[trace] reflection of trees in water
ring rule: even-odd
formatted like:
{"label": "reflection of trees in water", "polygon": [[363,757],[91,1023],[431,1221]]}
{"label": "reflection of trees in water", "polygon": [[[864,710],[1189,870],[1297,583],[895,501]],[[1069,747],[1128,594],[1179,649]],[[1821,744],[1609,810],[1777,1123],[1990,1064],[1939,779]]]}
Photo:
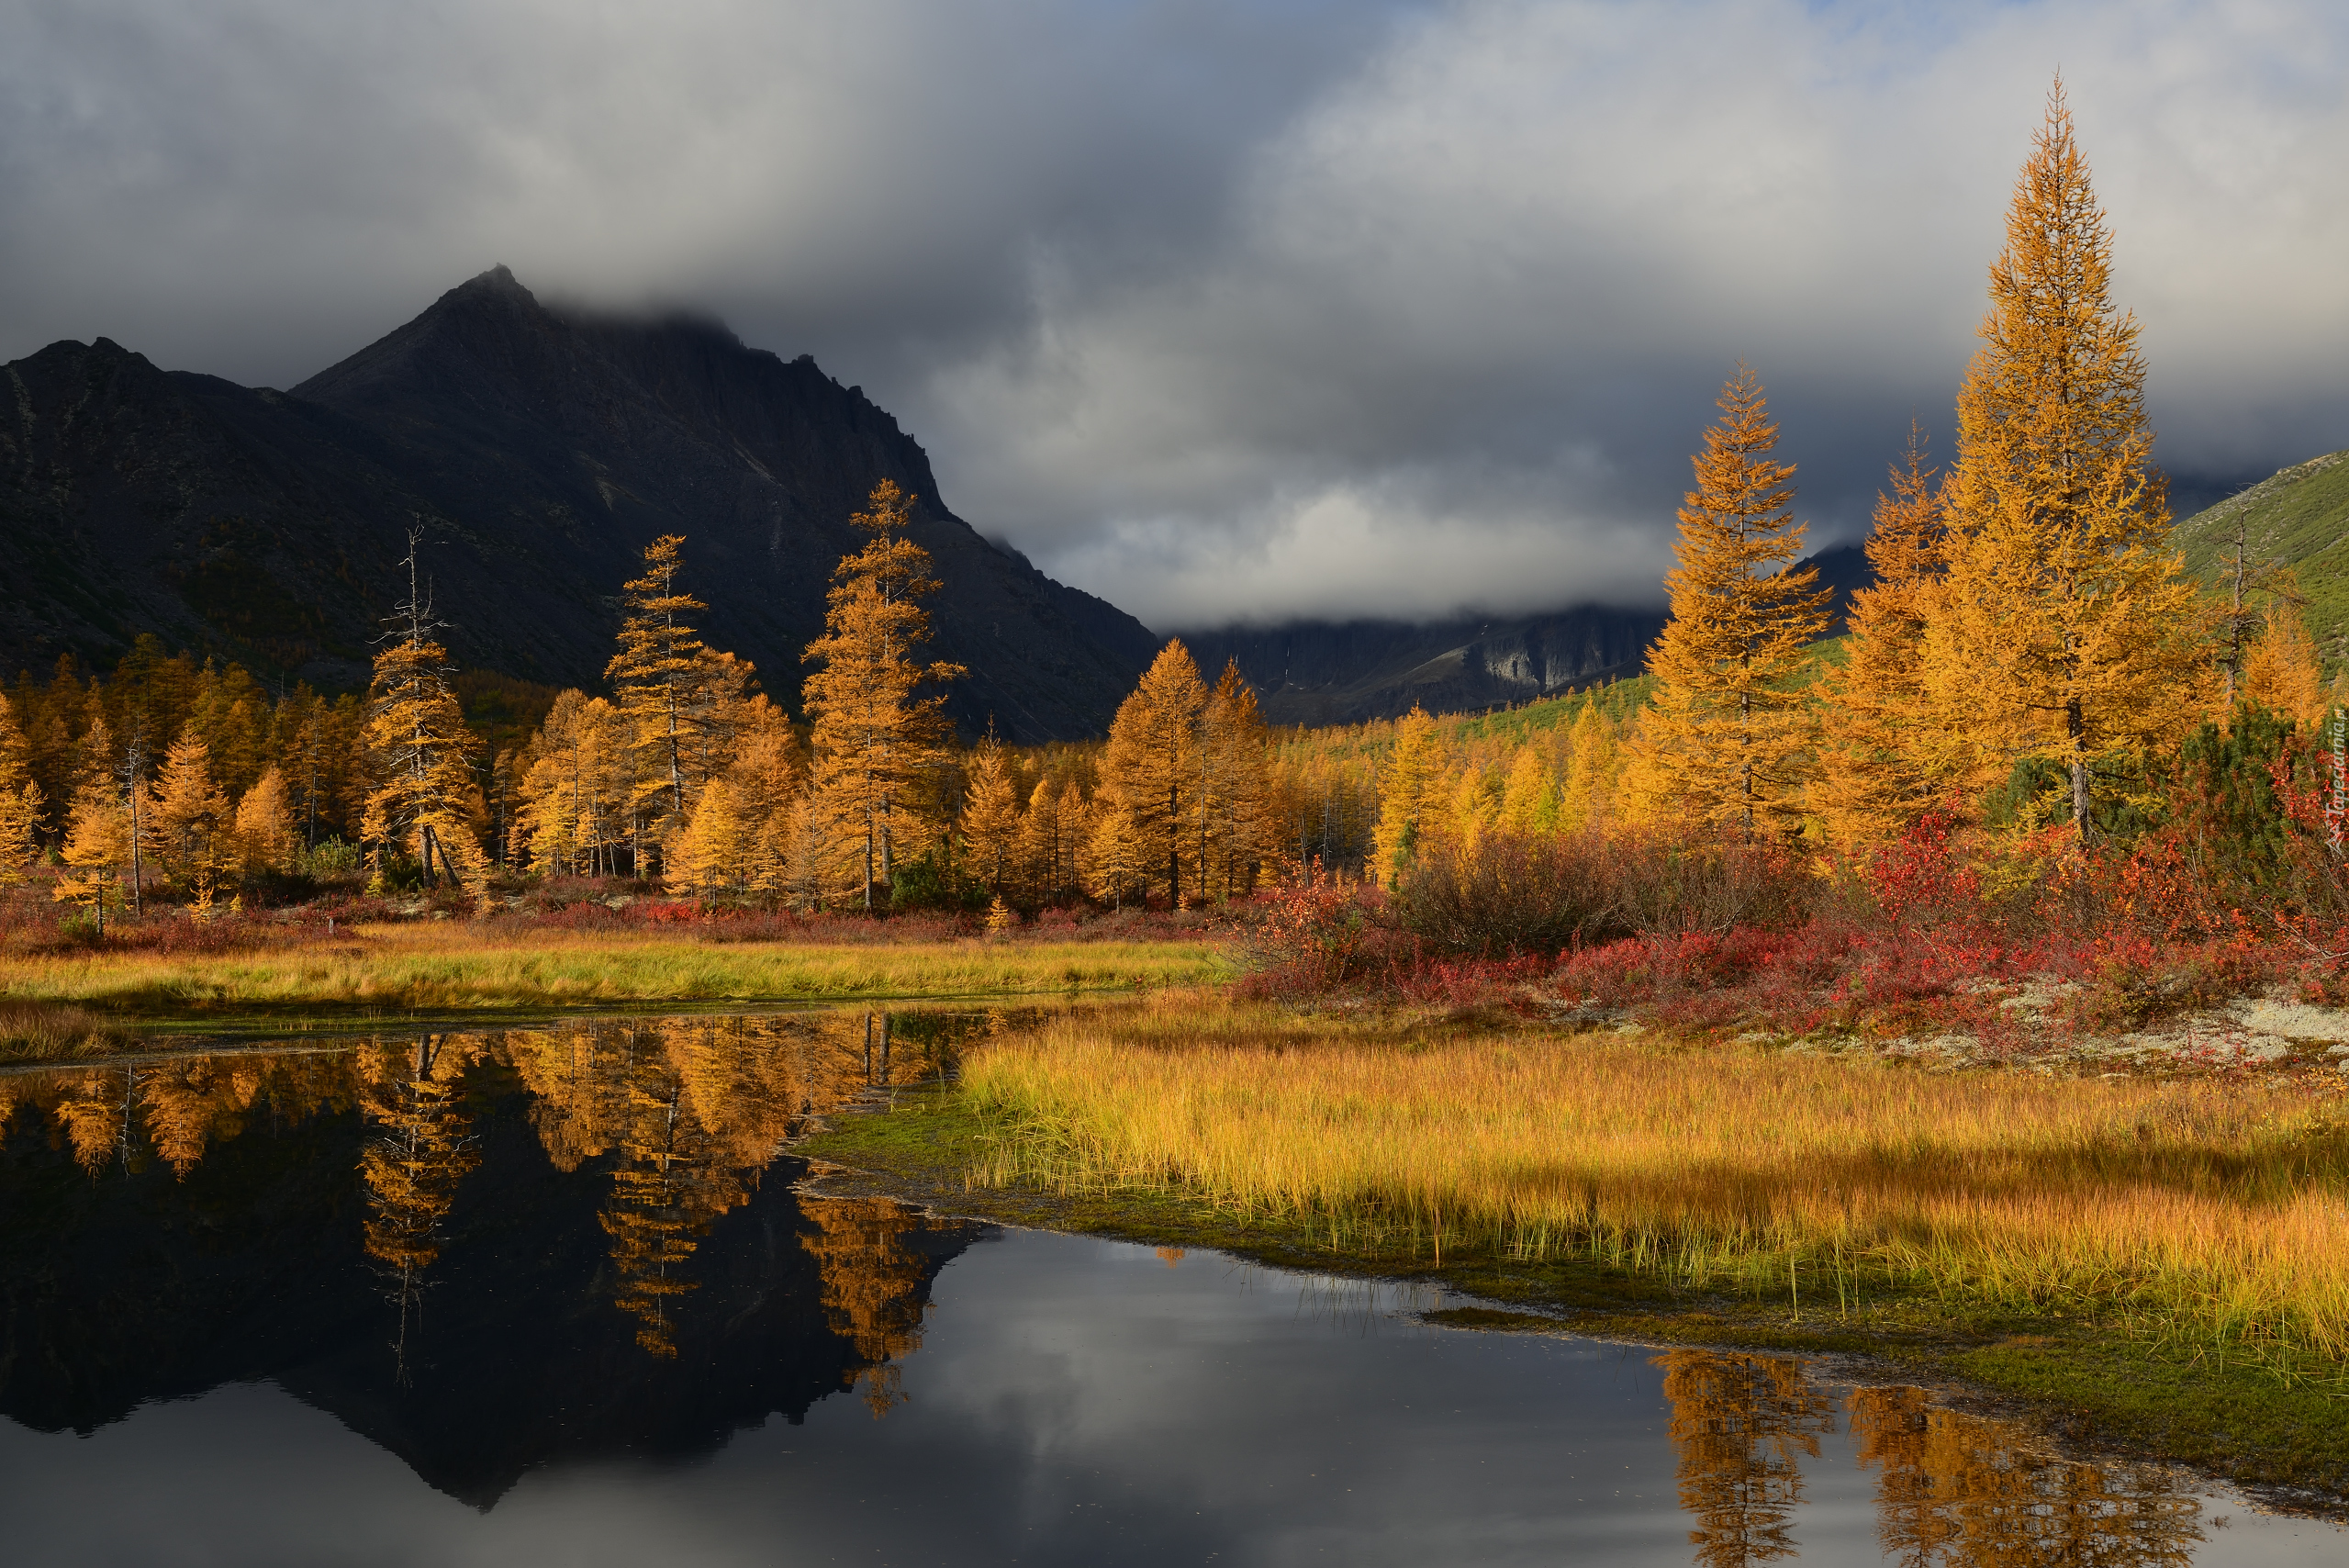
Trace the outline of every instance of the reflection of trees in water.
{"label": "reflection of trees in water", "polygon": [[1799,1458],[1818,1456],[1818,1435],[1832,1429],[1831,1406],[1811,1386],[1799,1362],[1775,1358],[1741,1357],[1683,1349],[1654,1359],[1665,1371],[1663,1389],[1672,1406],[1669,1432],[1677,1453],[1680,1502],[1698,1525],[1690,1537],[1703,1568],[1735,1568],[1795,1555],[1787,1520],[1803,1498]]}
{"label": "reflection of trees in water", "polygon": [[143,1169],[150,1155],[161,1157],[183,1181],[196,1167],[210,1144],[236,1137],[255,1109],[266,1109],[274,1120],[305,1119],[322,1105],[349,1100],[349,1066],[308,1058],[280,1061],[263,1057],[194,1055],[164,1061],[76,1070],[17,1080],[8,1101],[0,1103],[0,1123],[17,1103],[53,1115],[78,1163],[95,1178],[111,1163],[129,1174]]}
{"label": "reflection of trees in water", "polygon": [[[2075,1463],[2052,1452],[2025,1428],[1933,1406],[1920,1389],[1855,1389],[1845,1405],[1862,1466],[1877,1470],[1879,1536],[1886,1555],[1904,1568],[2183,1568],[2199,1539],[2198,1503],[2158,1466]],[[1681,1350],[1657,1357],[1672,1408],[1670,1432],[1677,1455],[1681,1501],[1697,1524],[1690,1537],[1702,1568],[1761,1563],[1795,1555],[1789,1519],[1802,1500],[1801,1459],[1818,1457],[1818,1435],[1832,1429],[1831,1407],[1795,1360]]]}
{"label": "reflection of trees in water", "polygon": [[2072,1462],[2050,1452],[2026,1428],[1931,1406],[1921,1391],[1911,1389],[1855,1389],[1847,1406],[1862,1465],[1879,1469],[1879,1537],[1887,1554],[1907,1568],[2183,1568],[2201,1537],[2198,1500],[2180,1492],[2172,1474],[2155,1466]]}
{"label": "reflection of trees in water", "polygon": [[421,1034],[410,1048],[370,1046],[357,1053],[363,1114],[373,1130],[361,1153],[360,1172],[368,1195],[363,1246],[378,1267],[399,1316],[393,1347],[405,1382],[407,1334],[419,1308],[426,1272],[440,1255],[440,1230],[464,1177],[478,1161],[458,1085],[466,1067],[481,1054],[478,1038]]}
{"label": "reflection of trees in water", "polygon": [[802,1244],[819,1264],[824,1313],[833,1332],[849,1339],[865,1366],[846,1373],[846,1386],[865,1385],[865,1400],[877,1420],[906,1397],[900,1390],[901,1359],[920,1348],[926,1306],[919,1294],[924,1276],[924,1258],[902,1243],[906,1236],[927,1228],[927,1221],[917,1210],[887,1199],[803,1196],[800,1206],[816,1228],[802,1234]]}
{"label": "reflection of trees in water", "polygon": [[506,1035],[503,1048],[533,1095],[531,1121],[552,1161],[566,1171],[607,1152],[614,1157],[613,1190],[599,1218],[610,1238],[617,1305],[639,1320],[638,1342],[651,1354],[675,1356],[672,1304],[698,1287],[687,1271],[692,1257],[717,1220],[756,1191],[760,1172],[795,1137],[877,1088],[936,1074],[950,1043],[937,1030],[912,1052],[901,1048],[891,1014],[867,1012],[590,1023]]}
{"label": "reflection of trees in water", "polygon": [[[369,1127],[360,1166],[367,1199],[364,1245],[398,1305],[403,1346],[462,1181],[479,1160],[458,1082],[476,1060],[510,1064],[530,1094],[529,1120],[552,1164],[567,1174],[593,1158],[612,1159],[612,1187],[598,1216],[609,1239],[615,1305],[638,1321],[638,1343],[654,1355],[673,1356],[676,1299],[696,1289],[688,1265],[715,1222],[757,1190],[760,1172],[797,1137],[869,1095],[947,1075],[964,1038],[1015,1026],[1027,1013],[895,1014],[876,1009],[777,1015],[584,1022],[546,1028],[375,1039],[345,1053],[315,1055],[197,1054],[167,1061],[62,1070],[0,1081],[0,1124],[21,1107],[53,1119],[79,1162],[95,1177],[112,1164],[132,1172],[158,1155],[185,1178],[211,1145],[234,1137],[261,1112],[274,1127],[357,1103]],[[919,1344],[920,1309],[908,1306],[923,1264],[893,1239],[919,1224],[833,1210],[811,1247],[824,1270],[827,1312],[877,1367],[868,1398],[894,1399],[893,1360]]]}

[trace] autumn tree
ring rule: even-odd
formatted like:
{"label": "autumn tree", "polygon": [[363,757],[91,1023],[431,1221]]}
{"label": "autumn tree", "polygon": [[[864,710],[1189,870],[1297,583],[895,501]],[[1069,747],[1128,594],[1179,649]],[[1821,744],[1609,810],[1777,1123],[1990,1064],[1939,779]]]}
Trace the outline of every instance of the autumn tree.
{"label": "autumn tree", "polygon": [[212,778],[210,749],[191,726],[170,747],[158,779],[151,817],[151,843],[162,874],[187,887],[208,890],[212,879],[228,867],[233,857],[230,838],[234,818],[228,798]]}
{"label": "autumn tree", "polygon": [[682,535],[663,535],[645,547],[643,574],[624,585],[627,614],[619,634],[619,649],[606,667],[636,763],[632,805],[641,802],[651,811],[654,838],[662,839],[683,824],[692,793],[720,766],[710,744],[730,703],[739,699],[753,672],[748,665],[706,646],[687,617],[708,608],[678,586]]}
{"label": "autumn tree", "polygon": [[1696,485],[1680,509],[1675,567],[1667,577],[1671,617],[1647,658],[1657,688],[1633,745],[1628,783],[1637,807],[1649,817],[1734,828],[1750,836],[1767,829],[1798,833],[1811,749],[1811,713],[1803,694],[1791,687],[1807,648],[1826,629],[1828,593],[1818,588],[1816,567],[1795,567],[1806,526],[1791,516],[1793,466],[1772,458],[1778,436],[1757,376],[1741,362],[1717,399],[1723,413],[1693,462]]}
{"label": "autumn tree", "polygon": [[418,535],[411,532],[407,565],[410,578],[408,598],[397,607],[386,645],[375,660],[363,741],[375,782],[364,801],[362,833],[381,853],[394,847],[414,856],[428,888],[443,877],[458,882],[480,905],[487,902],[487,868],[470,824],[476,791],[467,756],[474,744],[453,689],[446,650],[431,635],[441,628],[419,583]]}
{"label": "autumn tree", "polygon": [[1163,888],[1172,908],[1180,906],[1186,881],[1194,886],[1198,859],[1196,810],[1201,790],[1201,723],[1209,696],[1189,651],[1176,639],[1164,647],[1114,715],[1102,765],[1102,790],[1133,842],[1144,879]]}
{"label": "autumn tree", "polygon": [[1848,845],[1875,843],[1896,837],[1941,798],[1951,783],[1945,731],[1930,720],[1925,638],[1944,570],[1943,521],[1932,470],[1925,465],[1921,431],[1913,427],[1905,460],[1891,471],[1891,493],[1880,494],[1865,551],[1875,582],[1853,593],[1841,667],[1827,676],[1818,771],[1810,795],[1832,841]]}
{"label": "autumn tree", "polygon": [[1506,834],[1516,837],[1529,837],[1547,831],[1554,823],[1556,804],[1555,781],[1546,758],[1531,743],[1521,745],[1513,756],[1503,787],[1494,823]]}
{"label": "autumn tree", "polygon": [[293,868],[299,842],[293,823],[288,791],[282,768],[274,764],[268,766],[239,801],[233,821],[232,839],[234,857],[241,875],[250,878],[266,872],[285,872]]}
{"label": "autumn tree", "polygon": [[1228,661],[1204,707],[1202,722],[1200,784],[1197,802],[1200,883],[1202,893],[1212,889],[1225,900],[1252,891],[1260,867],[1270,850],[1272,833],[1267,736],[1255,695],[1234,661]]}
{"label": "autumn tree", "polygon": [[807,648],[805,659],[820,666],[806,678],[802,702],[810,716],[814,829],[834,846],[854,848],[860,901],[868,913],[895,873],[895,855],[905,826],[896,819],[914,783],[931,765],[946,734],[942,696],[917,696],[922,687],[962,675],[960,666],[922,661],[930,625],[920,600],[937,590],[928,554],[906,536],[915,498],[902,495],[894,481],[883,480],[851,522],[869,535],[866,545],[838,563],[829,592],[825,633]]}
{"label": "autumn tree", "polygon": [[1393,751],[1379,780],[1380,811],[1374,838],[1375,873],[1383,885],[1393,888],[1403,870],[1422,846],[1430,815],[1443,799],[1444,761],[1433,718],[1416,704],[1396,725]]}
{"label": "autumn tree", "polygon": [[747,881],[747,867],[755,829],[745,821],[736,796],[725,778],[710,780],[694,802],[684,831],[676,839],[666,864],[667,889],[714,902],[721,893],[741,889]]}
{"label": "autumn tree", "polygon": [[124,903],[127,881],[129,901],[137,907],[141,840],[148,826],[151,784],[144,775],[139,748],[135,745],[117,761],[103,712],[94,712],[83,743],[81,765],[70,807],[62,857],[78,875],[60,879],[53,890],[55,900],[80,903],[93,914],[102,933],[106,911]]}
{"label": "autumn tree", "polygon": [[2059,80],[2010,203],[2006,248],[1990,269],[1990,308],[1958,400],[1959,452],[1942,497],[1948,518],[1946,609],[1928,634],[1938,721],[1979,737],[1978,784],[2027,758],[2051,762],[2068,780],[2068,817],[2085,840],[2097,791],[2185,727],[2209,678],[2204,614],[2169,541],[2165,487],[2149,463],[2153,435],[2145,416],[2138,323],[2110,300],[2111,234],[2097,203]]}
{"label": "autumn tree", "polygon": [[44,804],[42,790],[29,775],[28,745],[13,708],[6,697],[0,695],[0,885],[20,881],[39,853],[36,836]]}
{"label": "autumn tree", "polygon": [[1021,821],[1016,788],[1002,747],[990,736],[976,752],[967,771],[965,801],[959,823],[968,858],[968,874],[973,875],[1000,898],[1018,866]]}
{"label": "autumn tree", "polygon": [[531,738],[516,788],[516,834],[534,873],[602,876],[617,873],[627,835],[634,778],[627,730],[620,712],[608,700],[568,689],[558,694],[541,727]]}
{"label": "autumn tree", "polygon": [[1615,725],[1601,711],[1597,700],[1585,700],[1568,733],[1568,758],[1555,814],[1556,824],[1565,832],[1580,832],[1602,823],[1608,815],[1621,763],[1619,738]]}

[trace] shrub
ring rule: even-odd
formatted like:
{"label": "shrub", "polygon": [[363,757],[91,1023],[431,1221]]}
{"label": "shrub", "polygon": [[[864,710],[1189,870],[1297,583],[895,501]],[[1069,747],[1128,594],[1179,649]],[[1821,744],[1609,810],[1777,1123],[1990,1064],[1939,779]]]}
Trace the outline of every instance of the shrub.
{"label": "shrub", "polygon": [[1446,846],[1415,859],[1405,868],[1393,902],[1395,921],[1402,928],[1446,950],[1488,958],[1503,954],[1544,953],[1628,933],[1608,845],[1599,834],[1522,835],[1496,832],[1481,834],[1472,844]]}

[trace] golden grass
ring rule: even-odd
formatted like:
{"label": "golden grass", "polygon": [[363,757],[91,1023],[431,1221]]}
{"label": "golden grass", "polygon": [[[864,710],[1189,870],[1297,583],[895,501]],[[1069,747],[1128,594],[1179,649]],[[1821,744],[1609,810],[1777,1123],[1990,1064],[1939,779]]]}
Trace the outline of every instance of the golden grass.
{"label": "golden grass", "polygon": [[2152,1330],[2250,1348],[2277,1367],[2349,1358],[2349,1140],[2337,1094],[2199,1081],[2081,1081],[1993,1070],[1943,1076],[1892,1065],[1739,1048],[1678,1051],[1595,1038],[1489,1035],[1415,1041],[1376,1026],[1292,1018],[1202,998],[1074,1015],[980,1048],[965,1065],[965,1090],[1010,1130],[974,1182],[1039,1181],[1064,1190],[1184,1187],[1234,1211],[1311,1224],[1339,1249],[1488,1251],[1527,1260],[1587,1255],[1694,1286],[1745,1288],[1836,1308],[1886,1287],[2040,1310],[2117,1314]]}
{"label": "golden grass", "polygon": [[775,943],[702,944],[668,935],[598,933],[489,934],[453,923],[356,927],[348,944],[213,956],[165,957],[132,952],[0,958],[0,1001],[73,1004],[117,1014],[172,1016],[252,1010],[379,1008],[389,1011],[520,1009],[682,1002],[699,1003],[1022,993],[1199,983],[1215,973],[1218,950],[1213,943],[989,942],[983,939],[860,946]]}

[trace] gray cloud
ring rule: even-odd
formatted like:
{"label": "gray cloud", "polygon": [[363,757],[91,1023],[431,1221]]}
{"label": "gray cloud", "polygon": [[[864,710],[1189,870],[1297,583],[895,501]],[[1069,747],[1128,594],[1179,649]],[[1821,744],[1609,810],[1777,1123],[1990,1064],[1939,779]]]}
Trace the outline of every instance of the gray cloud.
{"label": "gray cloud", "polygon": [[610,305],[689,304],[723,313],[747,339],[861,383],[930,445],[950,505],[1059,574],[1168,628],[1247,617],[1533,609],[1585,598],[1653,597],[1691,450],[1732,360],[1748,357],[1768,381],[1819,538],[1853,537],[1912,413],[1944,438],[2013,176],[2059,62],[2119,238],[2118,292],[2143,320],[2164,461],[2181,474],[2247,476],[2349,442],[2345,74],[2349,21],[2321,2],[1947,6],[1827,4],[1091,5],[694,4],[590,13],[547,0],[361,8],[185,1],[17,6],[0,21],[0,355],[104,332],[173,365],[283,385],[357,347],[494,260],[544,293]]}

